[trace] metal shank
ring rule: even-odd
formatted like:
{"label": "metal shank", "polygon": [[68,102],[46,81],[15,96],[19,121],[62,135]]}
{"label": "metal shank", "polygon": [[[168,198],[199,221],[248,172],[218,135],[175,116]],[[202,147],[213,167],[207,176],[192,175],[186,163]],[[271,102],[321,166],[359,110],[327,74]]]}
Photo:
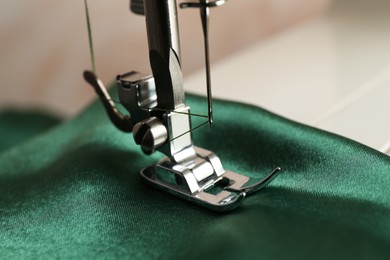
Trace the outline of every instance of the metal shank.
{"label": "metal shank", "polygon": [[144,0],[144,8],[146,19],[149,49],[149,54],[150,62],[156,86],[158,107],[162,109],[172,110],[184,106],[184,95],[183,84],[180,60],[180,49],[178,29],[176,0]]}

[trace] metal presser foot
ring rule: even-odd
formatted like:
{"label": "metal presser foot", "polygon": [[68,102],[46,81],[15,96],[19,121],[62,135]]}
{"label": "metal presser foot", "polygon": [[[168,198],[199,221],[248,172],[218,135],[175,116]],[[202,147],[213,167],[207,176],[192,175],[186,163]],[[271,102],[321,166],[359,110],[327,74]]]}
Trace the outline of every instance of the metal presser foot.
{"label": "metal presser foot", "polygon": [[228,211],[234,209],[240,205],[246,196],[252,194],[268,185],[277,175],[281,168],[276,168],[267,176],[261,180],[249,177],[229,171],[224,170],[219,158],[212,152],[196,147],[195,146],[196,155],[196,159],[180,165],[173,162],[167,158],[160,161],[157,165],[146,168],[141,171],[141,176],[153,186],[167,192],[183,198],[206,208],[217,211]]}
{"label": "metal presser foot", "polygon": [[[129,112],[131,116],[126,116],[120,113],[102,83],[95,74],[89,71],[84,72],[84,79],[92,85],[102,101],[111,120],[118,128],[126,132],[132,132],[136,144],[140,145],[143,153],[150,154],[157,150],[167,156],[156,164],[141,170],[141,176],[148,183],[157,188],[205,207],[217,211],[229,211],[239,206],[243,201],[245,197],[260,190],[269,184],[277,175],[280,171],[279,167],[274,169],[263,179],[252,178],[226,170],[217,155],[210,151],[194,146],[192,139],[191,116],[190,109],[185,102],[180,60],[180,50],[177,19],[177,9],[175,0],[131,0],[131,11],[137,14],[145,15],[149,47],[149,56],[153,75],[144,75],[134,71],[117,76],[118,91],[120,102]],[[214,1],[202,0],[195,3],[183,3],[181,7],[195,7],[200,9],[205,40],[206,72],[208,100],[208,121],[211,128],[212,118],[212,106],[208,46],[208,22],[209,8],[221,5],[226,1],[220,0]]]}

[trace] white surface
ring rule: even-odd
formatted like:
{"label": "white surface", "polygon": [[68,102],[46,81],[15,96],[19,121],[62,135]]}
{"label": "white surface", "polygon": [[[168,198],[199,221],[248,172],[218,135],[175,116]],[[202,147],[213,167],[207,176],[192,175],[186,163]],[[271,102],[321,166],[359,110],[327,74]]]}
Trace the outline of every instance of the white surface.
{"label": "white surface", "polygon": [[[260,106],[291,119],[348,137],[382,151],[386,150],[390,139],[390,122],[386,119],[390,109],[390,75],[390,1],[363,1],[339,0],[328,14],[314,21],[306,23],[280,34],[213,65],[212,70],[213,93],[215,97],[244,102]],[[185,79],[186,90],[194,93],[205,94],[204,72],[200,71]]]}

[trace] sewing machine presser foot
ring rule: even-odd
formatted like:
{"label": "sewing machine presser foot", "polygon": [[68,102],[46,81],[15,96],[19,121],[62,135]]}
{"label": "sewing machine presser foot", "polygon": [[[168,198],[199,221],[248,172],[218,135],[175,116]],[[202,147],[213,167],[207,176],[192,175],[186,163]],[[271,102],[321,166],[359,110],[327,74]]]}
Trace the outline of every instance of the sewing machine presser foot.
{"label": "sewing machine presser foot", "polygon": [[155,165],[146,168],[141,171],[141,175],[144,181],[150,185],[163,191],[184,199],[206,208],[216,211],[229,211],[234,209],[241,205],[245,198],[267,186],[279,173],[281,169],[279,167],[270,172],[266,177],[262,179],[252,178],[230,171],[224,169],[218,157],[212,152],[196,147],[195,150],[198,158],[194,161],[184,163],[180,164],[176,164],[168,158],[163,159]]}

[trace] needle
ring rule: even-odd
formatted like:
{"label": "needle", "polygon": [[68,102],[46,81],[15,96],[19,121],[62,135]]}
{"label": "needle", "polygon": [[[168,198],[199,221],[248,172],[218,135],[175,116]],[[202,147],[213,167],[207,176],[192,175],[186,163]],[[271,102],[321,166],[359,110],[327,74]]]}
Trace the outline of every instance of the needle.
{"label": "needle", "polygon": [[88,33],[89,44],[90,50],[90,54],[92,69],[93,73],[96,73],[96,68],[94,54],[93,43],[92,36],[92,32],[90,20],[88,4],[87,5],[87,0],[84,0],[84,2],[86,18]]}
{"label": "needle", "polygon": [[180,6],[182,8],[186,8],[191,7],[200,9],[200,14],[201,18],[204,37],[205,57],[206,74],[207,86],[208,108],[208,119],[210,130],[213,122],[212,96],[211,85],[210,61],[209,48],[208,28],[209,12],[209,7],[216,7],[225,4],[227,0],[215,0],[210,2],[209,0],[200,0],[199,3],[193,2],[181,3]]}
{"label": "needle", "polygon": [[213,121],[212,98],[211,81],[210,65],[209,50],[208,29],[209,12],[209,8],[208,6],[209,0],[201,0],[201,4],[200,12],[201,18],[204,37],[205,58],[206,74],[207,87],[208,107],[208,115],[210,131]]}

